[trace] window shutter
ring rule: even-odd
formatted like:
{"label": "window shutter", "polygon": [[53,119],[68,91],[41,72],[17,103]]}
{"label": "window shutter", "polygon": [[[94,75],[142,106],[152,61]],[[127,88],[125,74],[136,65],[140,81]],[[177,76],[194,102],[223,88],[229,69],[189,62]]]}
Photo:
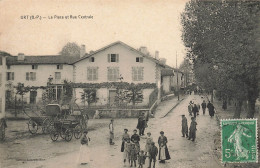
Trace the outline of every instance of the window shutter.
{"label": "window shutter", "polygon": [[119,78],[119,68],[116,68],[116,80],[115,78],[116,82]]}
{"label": "window shutter", "polygon": [[90,73],[91,69],[89,68],[87,70],[87,80],[91,80],[91,76],[90,78],[91,72]]}
{"label": "window shutter", "polygon": [[143,57],[140,57],[139,60],[140,63],[143,63]]}
{"label": "window shutter", "polygon": [[36,79],[36,72],[33,72],[33,81],[37,80]]}
{"label": "window shutter", "polygon": [[116,62],[119,62],[119,54],[116,54]]}
{"label": "window shutter", "polygon": [[29,81],[29,72],[26,72],[26,80]]}
{"label": "window shutter", "polygon": [[107,78],[110,82],[111,78],[109,77],[111,76],[111,74],[110,76],[111,72],[110,68],[108,68],[107,73]]}
{"label": "window shutter", "polygon": [[141,67],[141,79],[139,80],[143,80],[144,78],[144,67]]}
{"label": "window shutter", "polygon": [[112,55],[108,54],[108,62],[111,62],[111,56]]}
{"label": "window shutter", "polygon": [[95,70],[94,79],[94,80],[98,80],[98,68],[93,69]]}
{"label": "window shutter", "polygon": [[14,72],[12,72],[12,80],[14,80]]}

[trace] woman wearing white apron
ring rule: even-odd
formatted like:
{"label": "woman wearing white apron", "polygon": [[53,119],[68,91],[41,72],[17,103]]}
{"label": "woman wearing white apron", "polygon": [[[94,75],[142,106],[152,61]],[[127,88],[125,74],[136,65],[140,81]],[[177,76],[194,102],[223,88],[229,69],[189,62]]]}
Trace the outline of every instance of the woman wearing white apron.
{"label": "woman wearing white apron", "polygon": [[83,137],[82,137],[81,141],[81,145],[80,150],[78,163],[82,165],[84,165],[88,164],[90,160],[89,157],[90,154],[89,149],[89,145],[88,147],[90,139],[87,135],[88,131],[84,131]]}

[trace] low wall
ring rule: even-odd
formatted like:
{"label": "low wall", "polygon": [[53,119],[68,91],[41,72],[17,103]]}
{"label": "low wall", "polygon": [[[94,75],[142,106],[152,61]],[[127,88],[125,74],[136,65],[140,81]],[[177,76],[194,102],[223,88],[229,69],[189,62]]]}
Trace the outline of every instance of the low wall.
{"label": "low wall", "polygon": [[98,109],[100,118],[136,118],[142,114],[143,112],[146,116],[149,112],[149,109]]}

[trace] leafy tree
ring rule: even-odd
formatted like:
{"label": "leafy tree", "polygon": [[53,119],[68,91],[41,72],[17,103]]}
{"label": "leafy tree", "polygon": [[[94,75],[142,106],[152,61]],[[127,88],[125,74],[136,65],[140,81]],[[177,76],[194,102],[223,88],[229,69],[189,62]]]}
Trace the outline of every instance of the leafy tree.
{"label": "leafy tree", "polygon": [[[213,89],[225,94],[225,96],[235,98],[242,107],[241,101],[248,99],[249,105],[248,118],[254,117],[255,107],[255,102],[258,96],[259,67],[259,51],[257,51],[256,43],[259,23],[259,15],[260,3],[256,2],[237,0],[239,1],[212,1],[192,0],[187,3],[184,11],[182,14],[182,20],[183,32],[182,36],[184,43],[188,50],[188,57],[194,62],[194,70],[196,78],[206,89],[213,90]],[[241,115],[236,114],[235,117]]]}
{"label": "leafy tree", "polygon": [[89,104],[96,102],[98,99],[96,95],[96,89],[92,88],[87,88],[89,89],[84,89],[83,93],[82,91],[81,94],[81,99],[84,104],[84,108],[85,106],[85,102],[89,103],[88,104],[89,107],[91,105]]}
{"label": "leafy tree", "polygon": [[77,43],[73,42],[68,42],[62,49],[59,54],[60,54],[64,56],[75,57],[79,57],[80,55],[80,47]]}
{"label": "leafy tree", "polygon": [[18,83],[16,89],[16,94],[20,95],[22,98],[22,109],[24,109],[24,100],[23,99],[24,95],[30,91],[30,88],[27,86],[26,88],[23,83]]}

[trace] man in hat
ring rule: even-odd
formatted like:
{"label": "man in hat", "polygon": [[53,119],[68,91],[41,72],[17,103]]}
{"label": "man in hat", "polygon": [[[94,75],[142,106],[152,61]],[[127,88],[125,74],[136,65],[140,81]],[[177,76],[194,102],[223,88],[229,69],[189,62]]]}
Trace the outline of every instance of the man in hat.
{"label": "man in hat", "polygon": [[203,103],[201,105],[203,111],[203,115],[205,115],[206,105],[207,107],[205,100],[203,100]]}
{"label": "man in hat", "polygon": [[138,119],[137,129],[139,129],[139,134],[140,136],[144,135],[145,125],[146,127],[146,122],[144,118],[144,115],[140,115]]}
{"label": "man in hat", "polygon": [[194,141],[196,137],[196,131],[197,129],[196,128],[197,122],[196,122],[194,117],[191,117],[191,121],[192,119],[190,126],[189,131],[190,129],[189,136],[189,141],[191,138],[193,142]]}
{"label": "man in hat", "polygon": [[185,137],[185,134],[187,139],[188,137],[188,128],[187,119],[184,114],[183,116],[182,114],[182,137]]}
{"label": "man in hat", "polygon": [[114,140],[114,128],[113,124],[114,120],[112,118],[111,121],[109,125],[109,129],[110,135],[109,141],[110,145],[114,145],[113,138]]}
{"label": "man in hat", "polygon": [[156,147],[154,141],[153,143],[152,141],[151,146],[149,149],[149,167],[147,168],[151,168],[151,164],[153,160],[153,168],[155,168],[156,156],[157,158],[158,152],[158,148]]}
{"label": "man in hat", "polygon": [[159,157],[160,163],[165,163],[165,160],[169,160],[170,158],[169,152],[167,146],[167,138],[168,137],[164,136],[164,132],[162,131],[161,130],[160,135],[158,139],[159,149]]}

